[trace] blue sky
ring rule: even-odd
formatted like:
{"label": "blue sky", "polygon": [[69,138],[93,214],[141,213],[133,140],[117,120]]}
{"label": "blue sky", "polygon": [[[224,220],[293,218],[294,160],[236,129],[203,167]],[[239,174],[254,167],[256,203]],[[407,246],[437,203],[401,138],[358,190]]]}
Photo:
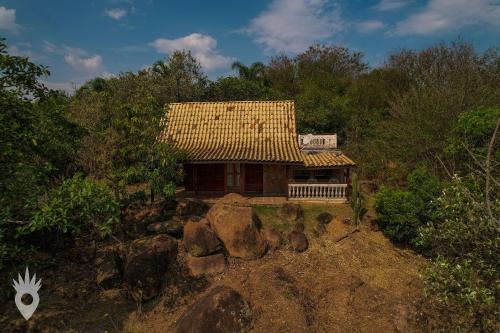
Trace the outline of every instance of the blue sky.
{"label": "blue sky", "polygon": [[459,38],[472,43],[479,50],[500,46],[500,0],[308,0],[196,1],[192,0],[174,1],[147,0],[43,1],[16,0],[12,1],[0,1],[0,35],[6,38],[12,54],[29,56],[33,61],[50,66],[52,75],[44,80],[48,86],[69,91],[96,76],[108,77],[123,71],[138,71],[177,49],[190,49],[200,62],[210,78],[233,74],[229,64],[237,60],[247,64],[257,61],[267,61],[271,56],[282,53],[291,55],[299,53],[315,42],[342,45],[365,53],[365,59],[372,67],[381,64],[390,52],[404,48],[420,49],[440,41],[450,41]]}

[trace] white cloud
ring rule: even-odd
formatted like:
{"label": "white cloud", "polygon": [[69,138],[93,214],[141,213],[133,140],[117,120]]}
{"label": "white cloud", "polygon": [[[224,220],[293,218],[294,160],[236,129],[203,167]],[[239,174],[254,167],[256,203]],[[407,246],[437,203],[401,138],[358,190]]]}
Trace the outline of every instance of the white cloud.
{"label": "white cloud", "polygon": [[76,69],[83,70],[91,72],[95,72],[101,68],[102,62],[102,57],[97,54],[91,56],[85,51],[81,49],[69,47],[65,47],[66,51],[64,57],[65,61]]}
{"label": "white cloud", "polygon": [[21,26],[16,23],[16,10],[14,9],[9,9],[5,7],[1,6],[0,7],[0,29],[5,30],[6,30],[13,33],[17,33],[21,27]]}
{"label": "white cloud", "polygon": [[153,47],[160,53],[169,54],[177,50],[189,50],[192,54],[200,63],[204,69],[209,70],[226,67],[235,60],[234,58],[221,55],[217,49],[217,41],[211,36],[198,33],[192,33],[192,34],[176,39],[170,39],[158,38],[149,45]]}
{"label": "white cloud", "polygon": [[385,25],[382,21],[378,20],[366,20],[368,21],[364,21],[356,23],[356,27],[360,33],[367,33],[375,31],[380,29],[384,27]]}
{"label": "white cloud", "polygon": [[124,17],[127,13],[127,12],[125,9],[121,8],[115,8],[111,9],[105,9],[105,15],[115,20],[119,20]]}
{"label": "white cloud", "polygon": [[339,32],[344,31],[344,24],[340,16],[340,10],[336,4],[328,0],[273,0],[264,12],[260,14],[251,21],[249,26],[243,30],[253,36],[255,41],[263,46],[266,52],[270,53],[275,52],[285,52],[298,53],[304,51],[307,47],[316,42],[321,42],[329,39]]}
{"label": "white cloud", "polygon": [[374,7],[375,9],[381,11],[386,11],[398,9],[404,7],[410,3],[412,1],[406,0],[382,0],[375,6]]}
{"label": "white cloud", "polygon": [[45,52],[49,53],[53,53],[57,52],[58,48],[56,45],[46,40],[43,40],[42,42],[43,46],[42,47]]}
{"label": "white cloud", "polygon": [[444,31],[455,31],[461,28],[469,26],[489,25],[500,26],[500,4],[492,2],[488,0],[430,0],[426,7],[421,11],[408,17],[408,18],[398,23],[394,29],[390,34],[395,35],[424,34],[438,33]]}

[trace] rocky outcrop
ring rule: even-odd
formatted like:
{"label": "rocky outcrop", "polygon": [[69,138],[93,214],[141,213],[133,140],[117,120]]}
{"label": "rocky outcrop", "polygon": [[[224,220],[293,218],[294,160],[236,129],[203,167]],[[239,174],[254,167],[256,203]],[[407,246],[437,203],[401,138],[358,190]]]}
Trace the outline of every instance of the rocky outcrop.
{"label": "rocky outcrop", "polygon": [[177,218],[162,222],[158,222],[147,225],[147,231],[151,234],[167,234],[172,236],[176,238],[180,238],[183,233],[183,222]]}
{"label": "rocky outcrop", "polygon": [[220,273],[224,271],[226,267],[226,262],[223,254],[221,253],[211,255],[202,257],[197,257],[189,256],[186,263],[190,271],[193,276],[199,276],[207,274],[211,274]]}
{"label": "rocky outcrop", "polygon": [[261,234],[259,229],[261,224],[256,215],[251,207],[239,206],[223,203],[216,203],[209,211],[206,216],[217,236],[223,243],[230,256],[246,259],[256,259],[265,254],[267,247],[267,242]]}
{"label": "rocky outcrop", "polygon": [[246,300],[237,292],[232,288],[225,286],[217,286],[210,291],[187,309],[186,311],[177,322],[176,333],[214,333],[247,332],[251,323],[251,312],[250,307]]}
{"label": "rocky outcrop", "polygon": [[152,298],[159,294],[161,290],[165,275],[172,267],[176,261],[177,251],[177,242],[171,237],[167,235],[157,235],[135,240],[131,245],[126,260],[124,268],[124,278],[128,292],[133,299],[137,301],[144,301]]}
{"label": "rocky outcrop", "polygon": [[308,242],[307,238],[303,232],[297,231],[292,231],[289,235],[289,243],[292,249],[293,250],[297,252],[301,252],[305,251],[308,247]]}
{"label": "rocky outcrop", "polygon": [[269,249],[274,250],[279,249],[283,241],[280,233],[277,231],[273,229],[265,228],[262,233],[265,238],[267,242],[268,246]]}
{"label": "rocky outcrop", "polygon": [[209,207],[206,203],[199,199],[195,198],[188,198],[178,204],[176,210],[176,214],[181,217],[198,216],[202,216],[208,211]]}
{"label": "rocky outcrop", "polygon": [[204,256],[211,254],[217,251],[221,248],[221,244],[214,231],[210,227],[209,223],[206,219],[202,219],[198,221],[192,220],[188,221],[184,227],[184,232],[183,239],[184,245],[187,251],[192,255],[197,257]]}

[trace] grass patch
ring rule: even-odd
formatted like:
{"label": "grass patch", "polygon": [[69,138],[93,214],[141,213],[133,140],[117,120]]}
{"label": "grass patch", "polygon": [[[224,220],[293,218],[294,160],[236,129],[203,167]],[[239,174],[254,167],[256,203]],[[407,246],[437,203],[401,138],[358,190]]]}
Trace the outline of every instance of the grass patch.
{"label": "grass patch", "polygon": [[[306,233],[310,233],[313,231],[316,224],[316,218],[320,213],[327,212],[341,219],[352,217],[352,210],[348,204],[328,203],[300,203],[302,215],[299,221],[304,224]],[[253,205],[254,210],[262,223],[263,227],[273,228],[279,231],[289,231],[293,229],[295,222],[289,222],[286,220],[281,218],[277,213],[279,206],[275,205]]]}

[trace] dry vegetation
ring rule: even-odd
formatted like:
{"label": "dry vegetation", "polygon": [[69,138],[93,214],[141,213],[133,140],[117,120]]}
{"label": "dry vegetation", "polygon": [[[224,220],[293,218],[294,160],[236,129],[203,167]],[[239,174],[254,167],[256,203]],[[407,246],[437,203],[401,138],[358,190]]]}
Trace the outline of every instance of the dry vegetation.
{"label": "dry vegetation", "polygon": [[[182,264],[186,255],[182,249],[179,255],[180,264],[169,285],[160,297],[141,306],[126,298],[124,291],[117,289],[103,291],[95,287],[93,267],[90,263],[77,263],[71,253],[61,254],[60,259],[51,259],[43,271],[37,273],[44,278],[40,309],[27,324],[22,320],[12,320],[19,316],[9,303],[0,320],[2,326],[22,331],[30,326],[50,332],[64,330],[78,332],[156,332],[173,331],[176,321],[185,310],[200,294],[216,285],[229,285],[242,294],[251,304],[253,315],[252,332],[419,332],[415,315],[421,301],[421,285],[418,273],[426,261],[409,250],[396,248],[379,232],[366,222],[359,231],[339,241],[339,236],[350,231],[352,227],[344,224],[338,220],[329,224],[326,233],[320,237],[315,237],[311,231],[315,216],[320,212],[327,211],[341,218],[350,217],[350,208],[346,205],[311,204],[303,204],[303,220],[310,243],[309,249],[302,253],[295,253],[285,248],[265,255],[261,260],[247,261],[230,258],[226,273],[199,279],[190,278]],[[291,227],[279,219],[274,206],[256,206],[256,210],[264,226],[274,225],[286,230]]]}

